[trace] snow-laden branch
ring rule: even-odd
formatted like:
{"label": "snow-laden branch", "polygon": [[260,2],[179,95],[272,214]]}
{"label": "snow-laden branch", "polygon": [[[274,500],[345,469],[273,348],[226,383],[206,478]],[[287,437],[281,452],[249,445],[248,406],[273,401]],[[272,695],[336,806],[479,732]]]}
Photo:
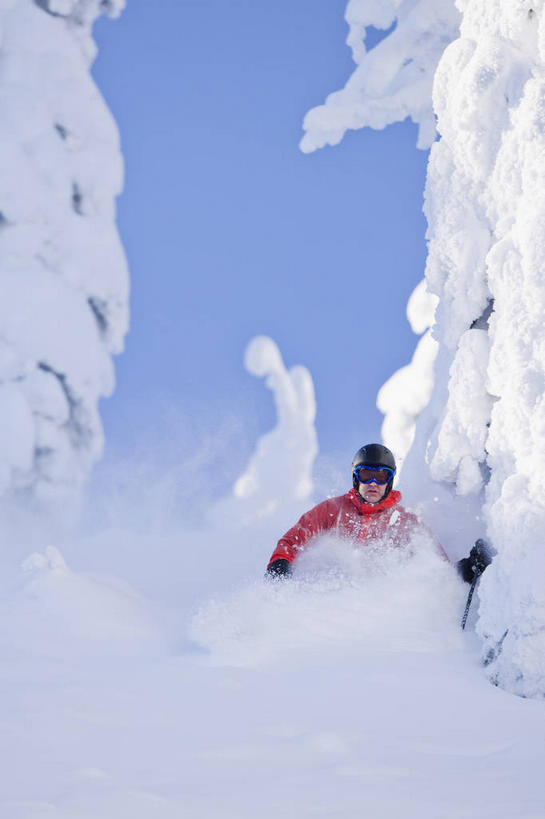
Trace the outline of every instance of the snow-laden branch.
{"label": "snow-laden branch", "polygon": [[[350,28],[347,41],[351,48],[357,67],[343,89],[329,95],[325,104],[308,111],[304,121],[305,134],[301,142],[303,152],[311,152],[328,144],[335,145],[339,143],[347,130],[368,127],[380,129],[410,117],[419,127],[418,148],[428,148],[436,138],[435,119],[431,103],[433,79],[438,62],[447,45],[458,35],[460,16],[452,0],[350,0],[345,14]],[[377,46],[368,51],[364,44],[366,29],[369,25],[384,30],[392,29]]]}

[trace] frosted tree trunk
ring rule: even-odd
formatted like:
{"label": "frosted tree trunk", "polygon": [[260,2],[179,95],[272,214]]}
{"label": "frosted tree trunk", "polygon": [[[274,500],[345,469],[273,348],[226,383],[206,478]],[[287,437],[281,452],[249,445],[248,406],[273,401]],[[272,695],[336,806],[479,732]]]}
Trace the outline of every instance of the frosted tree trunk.
{"label": "frosted tree trunk", "polygon": [[0,0],[0,276],[3,288],[0,303],[0,495],[25,492],[46,501],[76,493],[102,448],[102,430],[97,408],[98,398],[113,391],[112,355],[121,351],[127,324],[128,273],[115,222],[115,198],[122,188],[122,165],[117,128],[89,73],[96,50],[91,35],[92,22],[104,11],[113,16],[122,10],[123,0]]}
{"label": "frosted tree trunk", "polygon": [[[325,106],[307,115],[304,149],[339,140],[345,127],[382,126],[394,120],[392,104],[409,95],[412,107],[398,106],[399,119],[409,114],[422,125],[426,99],[415,97],[415,88],[425,95],[425,84],[403,76],[403,69],[418,61],[423,42],[429,55],[444,38],[439,60],[428,59],[427,68],[433,71],[433,104],[440,138],[431,149],[425,198],[429,245],[426,273],[427,291],[439,298],[433,328],[436,350],[416,357],[404,372],[395,375],[380,393],[380,406],[387,414],[384,430],[403,450],[413,441],[402,472],[407,499],[420,503],[453,560],[467,553],[475,536],[488,535],[499,553],[481,581],[478,629],[484,644],[483,658],[491,681],[524,696],[545,696],[545,376],[545,12],[543,0],[458,0],[453,3],[397,2],[382,4],[369,0],[352,0],[346,16],[360,15],[360,38],[366,25],[389,26],[393,20],[380,18],[386,5],[397,20],[397,26],[374,51],[359,53],[372,69],[371,76],[356,71],[342,93],[330,97]],[[372,78],[391,75],[393,53],[387,44],[396,36],[403,61],[393,87]],[[384,118],[360,115],[370,104],[382,107]],[[459,34],[443,24],[458,14]],[[422,35],[419,41],[410,35],[417,29]],[[349,40],[358,33],[353,23]]]}

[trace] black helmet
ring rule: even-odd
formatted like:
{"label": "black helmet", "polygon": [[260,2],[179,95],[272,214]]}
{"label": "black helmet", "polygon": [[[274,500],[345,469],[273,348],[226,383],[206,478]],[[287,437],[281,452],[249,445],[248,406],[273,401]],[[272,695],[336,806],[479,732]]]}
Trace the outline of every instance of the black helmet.
{"label": "black helmet", "polygon": [[[355,468],[360,465],[364,464],[372,466],[384,466],[389,468],[396,472],[396,467],[394,455],[388,448],[380,444],[372,443],[364,446],[359,449],[355,455],[352,462],[352,468],[353,486],[357,491],[359,487],[359,483],[354,473]],[[386,498],[392,489],[393,481],[393,477],[388,483],[383,498]]]}

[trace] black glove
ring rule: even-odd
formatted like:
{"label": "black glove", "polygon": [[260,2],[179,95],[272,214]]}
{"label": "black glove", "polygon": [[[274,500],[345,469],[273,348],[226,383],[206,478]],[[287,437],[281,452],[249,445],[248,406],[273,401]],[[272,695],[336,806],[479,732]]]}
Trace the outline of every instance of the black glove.
{"label": "black glove", "polygon": [[275,579],[284,579],[290,576],[292,572],[291,563],[286,559],[277,559],[270,564],[267,569],[266,576]]}
{"label": "black glove", "polygon": [[495,553],[490,545],[483,539],[478,539],[470,552],[469,557],[463,559],[458,562],[457,567],[459,573],[465,582],[472,583],[475,578],[483,573],[486,568],[491,562],[492,558]]}

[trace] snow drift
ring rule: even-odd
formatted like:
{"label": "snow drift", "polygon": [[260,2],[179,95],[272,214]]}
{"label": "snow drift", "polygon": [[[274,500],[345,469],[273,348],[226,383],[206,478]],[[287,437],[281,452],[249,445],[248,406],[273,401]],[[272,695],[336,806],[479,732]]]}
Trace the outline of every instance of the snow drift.
{"label": "snow drift", "polygon": [[122,166],[117,128],[88,71],[96,53],[90,27],[100,13],[119,14],[124,0],[4,0],[0,5],[0,113],[3,125],[0,140],[0,270],[3,296],[0,311],[0,494],[24,490],[45,501],[77,491],[102,449],[102,430],[97,408],[98,398],[112,392],[114,380],[111,356],[121,351],[127,324],[128,275],[124,255],[115,225],[115,198],[122,186]]}

